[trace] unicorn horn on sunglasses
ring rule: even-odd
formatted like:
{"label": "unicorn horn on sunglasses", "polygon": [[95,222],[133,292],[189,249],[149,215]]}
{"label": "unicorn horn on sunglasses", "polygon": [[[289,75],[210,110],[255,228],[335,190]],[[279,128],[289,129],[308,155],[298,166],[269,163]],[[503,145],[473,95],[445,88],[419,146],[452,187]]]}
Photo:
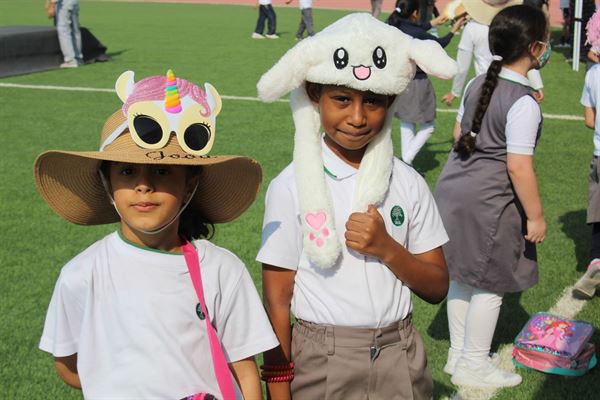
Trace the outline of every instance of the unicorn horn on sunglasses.
{"label": "unicorn horn on sunglasses", "polygon": [[165,110],[170,113],[179,113],[182,109],[177,87],[176,76],[170,68],[167,72],[167,79],[165,87]]}

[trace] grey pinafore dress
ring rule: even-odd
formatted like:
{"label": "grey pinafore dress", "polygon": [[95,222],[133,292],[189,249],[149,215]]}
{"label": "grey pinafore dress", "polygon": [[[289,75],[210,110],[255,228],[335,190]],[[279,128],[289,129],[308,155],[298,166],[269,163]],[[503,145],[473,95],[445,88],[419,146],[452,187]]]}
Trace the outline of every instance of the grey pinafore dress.
{"label": "grey pinafore dress", "polygon": [[[463,160],[452,150],[441,174],[434,194],[442,219],[450,240],[443,248],[452,280],[496,293],[519,292],[536,284],[538,279],[536,246],[522,237],[526,232],[526,216],[516,195],[507,171],[507,158],[505,128],[507,114],[513,104],[521,97],[529,94],[531,89],[514,82],[499,79],[484,117],[476,143],[476,151],[468,158]],[[468,134],[471,130],[472,121],[485,75],[481,75],[471,83],[465,95],[465,105],[461,125],[462,134]],[[537,140],[542,132],[538,129]]]}

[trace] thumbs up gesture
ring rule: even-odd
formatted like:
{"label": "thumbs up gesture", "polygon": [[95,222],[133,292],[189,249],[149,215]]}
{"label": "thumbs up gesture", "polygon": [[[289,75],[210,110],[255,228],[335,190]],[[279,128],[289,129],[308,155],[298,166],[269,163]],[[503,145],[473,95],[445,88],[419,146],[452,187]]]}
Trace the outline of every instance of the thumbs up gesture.
{"label": "thumbs up gesture", "polygon": [[346,224],[345,238],[347,247],[365,255],[373,256],[381,259],[385,253],[388,244],[391,237],[386,230],[383,218],[375,206],[369,204],[367,212],[361,213],[357,212],[351,214]]}

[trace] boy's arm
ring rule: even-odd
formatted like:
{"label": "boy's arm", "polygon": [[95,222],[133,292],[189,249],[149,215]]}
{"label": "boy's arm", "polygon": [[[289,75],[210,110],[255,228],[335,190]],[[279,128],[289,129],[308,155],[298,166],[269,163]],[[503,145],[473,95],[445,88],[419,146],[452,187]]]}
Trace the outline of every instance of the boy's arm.
{"label": "boy's arm", "polygon": [[584,116],[585,126],[591,129],[595,129],[595,122],[596,112],[595,108],[591,107],[584,106]]}
{"label": "boy's arm", "polygon": [[231,362],[230,368],[242,392],[244,399],[250,400],[257,399],[257,400],[262,399],[262,390],[259,377],[255,359],[253,355],[249,357],[232,363]]}
{"label": "boy's arm", "polygon": [[525,239],[535,243],[540,243],[545,239],[546,229],[546,225],[543,213],[541,201],[539,194],[536,176],[533,167],[533,156],[527,155],[508,153],[507,158],[507,169],[511,180],[518,198],[523,206],[527,220],[527,233]]}
{"label": "boy's arm", "polygon": [[81,389],[81,384],[78,373],[77,368],[77,353],[64,357],[55,357],[55,368],[60,378],[67,384],[77,389]]}
{"label": "boy's arm", "polygon": [[[264,361],[265,365],[281,365],[288,364],[291,360],[291,337],[290,310],[296,271],[277,267],[267,264],[263,264],[262,272],[264,305],[274,331],[280,343],[279,346],[264,353]],[[290,385],[289,382],[267,383],[267,393],[269,398],[279,400],[284,400],[291,399]]]}
{"label": "boy's arm", "polygon": [[449,281],[447,268],[441,247],[419,254],[413,255],[387,232],[383,218],[373,205],[370,205],[366,213],[353,213],[346,224],[346,245],[350,248],[363,254],[375,257],[382,261],[394,274],[401,281],[420,297],[430,303],[439,303],[446,297]]}

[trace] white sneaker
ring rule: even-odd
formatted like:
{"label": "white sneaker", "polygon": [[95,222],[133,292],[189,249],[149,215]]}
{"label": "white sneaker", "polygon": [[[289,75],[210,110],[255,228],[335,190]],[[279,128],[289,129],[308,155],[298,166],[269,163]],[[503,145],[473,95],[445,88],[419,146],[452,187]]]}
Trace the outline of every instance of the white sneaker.
{"label": "white sneaker", "polygon": [[254,39],[262,39],[266,38],[262,35],[258,33],[254,32],[253,34],[252,32],[251,38]]}
{"label": "white sneaker", "polygon": [[573,293],[575,297],[582,299],[590,299],[594,297],[597,287],[600,286],[600,259],[596,258],[590,262],[586,271],[584,275],[578,280],[574,286]]}
{"label": "white sneaker", "polygon": [[74,59],[67,62],[62,62],[64,63],[60,64],[60,68],[77,68],[79,65],[78,61]]}
{"label": "white sneaker", "polygon": [[521,376],[517,374],[503,370],[494,365],[489,360],[473,368],[462,358],[458,362],[456,366],[455,372],[452,376],[451,381],[454,385],[477,387],[511,387],[519,385],[522,380]]}
{"label": "white sneaker", "polygon": [[[454,352],[449,348],[447,361],[443,369],[444,372],[449,375],[454,375],[456,368],[457,363],[459,360],[462,354]],[[491,353],[488,359],[494,366],[498,366],[500,359],[497,353]]]}
{"label": "white sneaker", "polygon": [[276,34],[268,34],[264,36],[267,38],[272,39],[279,39],[279,36]]}

